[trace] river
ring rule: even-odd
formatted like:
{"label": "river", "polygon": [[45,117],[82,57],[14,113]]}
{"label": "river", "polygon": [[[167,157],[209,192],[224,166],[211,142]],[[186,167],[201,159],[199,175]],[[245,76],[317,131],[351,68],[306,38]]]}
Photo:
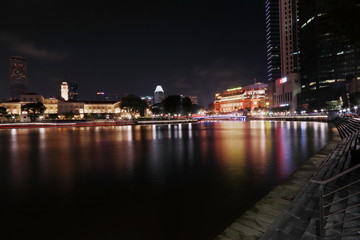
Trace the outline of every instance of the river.
{"label": "river", "polygon": [[2,221],[0,235],[3,240],[24,239],[87,239],[124,239],[173,240],[212,239],[233,220],[297,169],[303,162],[320,149],[331,139],[331,127],[328,123],[312,122],[253,121],[244,122],[225,121],[221,122],[202,122],[190,124],[121,126],[111,127],[73,127],[53,128],[7,129],[0,130],[0,210]]}

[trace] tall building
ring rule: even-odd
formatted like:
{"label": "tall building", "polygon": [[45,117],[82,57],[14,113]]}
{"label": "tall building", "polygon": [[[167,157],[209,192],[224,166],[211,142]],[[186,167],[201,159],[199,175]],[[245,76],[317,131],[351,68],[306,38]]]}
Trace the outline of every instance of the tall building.
{"label": "tall building", "polygon": [[164,92],[163,88],[159,85],[158,84],[154,92],[154,104],[161,103],[163,101],[164,97]]}
{"label": "tall building", "polygon": [[279,0],[266,0],[265,7],[266,21],[266,25],[267,57],[267,71],[268,73],[267,78],[269,83],[274,82],[281,77],[280,64],[280,37],[279,14]]}
{"label": "tall building", "polygon": [[280,45],[281,67],[281,77],[285,77],[292,73],[298,73],[300,69],[300,65],[299,56],[300,52],[299,45],[299,13],[298,9],[299,4],[299,0],[279,0],[280,6],[279,5],[280,10],[279,18],[280,28]]}
{"label": "tall building", "polygon": [[27,63],[25,58],[20,56],[11,56],[9,59],[9,72],[10,94],[10,98],[13,99],[19,99],[21,95],[26,93],[27,91],[27,81],[28,77],[27,70]]}
{"label": "tall building", "polygon": [[69,99],[69,87],[67,82],[62,82],[61,85],[61,97],[66,101],[70,100]]}
{"label": "tall building", "polygon": [[358,1],[350,0],[344,0],[340,1],[332,0],[301,0],[300,5],[300,38],[301,42],[302,76],[301,82],[302,94],[301,98],[303,106],[310,105],[326,106],[331,105],[331,102],[339,102],[343,101],[346,105],[348,98],[347,94],[351,92],[350,86],[357,86],[360,81],[360,50],[359,39],[360,33],[358,28],[360,19],[360,6]]}
{"label": "tall building", "polygon": [[69,91],[69,99],[72,100],[79,100],[78,83],[73,81],[68,81]]}
{"label": "tall building", "polygon": [[65,99],[65,101],[72,100],[79,100],[78,93],[78,85],[77,83],[72,81],[67,81],[69,82],[62,82],[61,85],[61,97]]}
{"label": "tall building", "polygon": [[299,56],[300,52],[299,45],[299,28],[298,24],[299,20],[298,11],[298,4],[299,0],[267,0],[265,4],[267,44],[268,70],[269,93],[269,99],[272,107],[288,107],[292,110],[296,110],[297,106],[297,95],[300,91],[300,61]]}

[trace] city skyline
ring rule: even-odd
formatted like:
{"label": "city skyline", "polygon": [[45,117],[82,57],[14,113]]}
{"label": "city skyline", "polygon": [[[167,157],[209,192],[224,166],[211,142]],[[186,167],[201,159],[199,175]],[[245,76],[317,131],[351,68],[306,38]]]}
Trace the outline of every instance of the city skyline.
{"label": "city skyline", "polygon": [[[1,20],[8,23],[1,28],[0,49],[0,99],[9,98],[9,84],[7,59],[11,56],[25,56],[28,64],[28,91],[50,96],[60,96],[59,85],[70,77],[79,84],[79,95],[81,99],[92,99],[97,91],[130,93],[142,96],[151,95],[156,84],[163,86],[168,95],[173,94],[195,95],[199,97],[199,104],[206,105],[213,101],[215,93],[227,88],[250,84],[255,80],[266,83],[266,64],[264,3],[249,0],[240,2],[234,1],[227,1],[223,3],[208,1],[187,1],[171,3],[163,1],[155,1],[150,4],[145,1],[135,4],[126,1],[119,10],[107,2],[97,3],[91,0],[86,6],[78,2],[52,2],[38,1],[30,3],[19,1],[6,1],[1,4],[5,14],[1,15]],[[12,18],[12,9],[16,9],[16,17]]]}

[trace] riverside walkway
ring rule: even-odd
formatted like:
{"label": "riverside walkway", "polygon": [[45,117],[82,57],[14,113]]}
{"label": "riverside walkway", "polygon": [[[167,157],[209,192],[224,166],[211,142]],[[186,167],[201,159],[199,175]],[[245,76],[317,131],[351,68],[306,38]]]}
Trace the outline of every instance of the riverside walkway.
{"label": "riverside walkway", "polygon": [[338,132],[331,141],[294,173],[283,183],[275,188],[236,220],[214,239],[216,240],[315,240],[320,239],[352,240],[360,239],[360,160],[359,152],[360,148],[359,141],[360,133],[360,119],[337,119],[333,122]]}

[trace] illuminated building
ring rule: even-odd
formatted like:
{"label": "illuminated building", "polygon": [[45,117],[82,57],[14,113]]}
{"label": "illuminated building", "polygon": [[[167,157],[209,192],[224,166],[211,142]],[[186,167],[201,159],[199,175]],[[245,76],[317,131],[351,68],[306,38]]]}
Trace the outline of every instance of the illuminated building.
{"label": "illuminated building", "polygon": [[62,82],[61,85],[61,97],[66,101],[70,100],[69,99],[69,87],[67,82]]}
{"label": "illuminated building", "polygon": [[270,104],[272,107],[287,106],[294,110],[297,108],[297,96],[300,92],[300,59],[299,36],[299,0],[267,0],[265,4],[266,12],[266,29],[268,65],[269,97]]}
{"label": "illuminated building", "polygon": [[154,104],[161,103],[163,101],[164,97],[164,92],[163,88],[159,85],[158,84],[154,92]]}
{"label": "illuminated building", "polygon": [[255,109],[268,107],[267,88],[269,84],[257,83],[247,86],[228,89],[221,93],[215,94],[214,109],[215,113],[225,113],[236,112],[240,110],[248,109],[253,110]]}
{"label": "illuminated building", "polygon": [[277,79],[275,85],[275,90],[273,102],[273,106],[278,107],[286,107],[292,112],[297,110],[297,94],[300,93],[301,89],[300,84],[300,74],[291,73],[293,74],[288,75],[292,77],[285,77]]}
{"label": "illuminated building", "polygon": [[27,65],[26,60],[24,57],[18,56],[13,56],[9,58],[9,72],[10,94],[10,98],[13,99],[19,99],[19,98],[21,94],[25,94],[27,91]]}
{"label": "illuminated building", "polygon": [[[305,0],[300,0],[300,38],[301,42],[302,74],[301,84],[302,92],[301,96],[302,104],[306,105],[314,103],[317,105],[323,105],[328,102],[338,100],[341,96],[346,98],[346,93],[359,92],[359,88],[356,89],[360,82],[360,48],[358,44],[360,34],[357,27],[359,16],[358,12],[360,7],[357,1]],[[346,103],[346,99],[342,100]]]}
{"label": "illuminated building", "polygon": [[275,80],[281,77],[280,70],[280,37],[279,14],[279,0],[266,0],[265,6],[266,22],[266,35],[267,47],[266,45],[267,51],[267,69],[268,73],[267,77],[269,83],[275,82]]}
{"label": "illuminated building", "polygon": [[43,103],[46,108],[45,112],[43,113],[46,114],[58,114],[58,104],[59,100],[55,98],[45,98]]}
{"label": "illuminated building", "polygon": [[87,101],[85,102],[84,103],[84,113],[97,114],[106,114],[104,113],[111,114],[120,113],[120,102],[114,101],[102,101],[98,102],[94,101]]}
{"label": "illuminated building", "polygon": [[21,104],[18,100],[15,102],[16,101],[12,101],[0,103],[0,107],[5,107],[7,110],[7,114],[12,115],[20,115],[21,113]]}
{"label": "illuminated building", "polygon": [[65,101],[72,100],[78,100],[78,85],[77,83],[72,81],[67,81],[69,82],[62,82],[61,85],[61,96]]}

